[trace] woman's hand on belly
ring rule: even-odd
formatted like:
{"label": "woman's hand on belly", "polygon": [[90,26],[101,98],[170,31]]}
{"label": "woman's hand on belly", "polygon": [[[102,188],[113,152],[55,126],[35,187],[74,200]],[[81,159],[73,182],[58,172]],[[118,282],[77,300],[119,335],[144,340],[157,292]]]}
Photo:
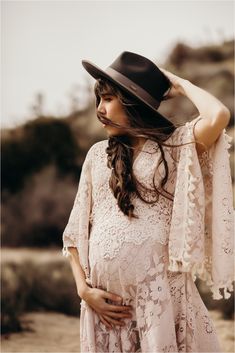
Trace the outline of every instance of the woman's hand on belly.
{"label": "woman's hand on belly", "polygon": [[129,318],[133,317],[129,310],[133,310],[131,305],[125,305],[111,304],[107,303],[107,300],[117,302],[121,302],[122,298],[115,294],[96,288],[88,288],[83,298],[86,302],[98,315],[100,319],[104,324],[108,328],[112,328],[112,324],[115,325],[121,325],[122,327],[126,323],[120,319],[124,318]]}

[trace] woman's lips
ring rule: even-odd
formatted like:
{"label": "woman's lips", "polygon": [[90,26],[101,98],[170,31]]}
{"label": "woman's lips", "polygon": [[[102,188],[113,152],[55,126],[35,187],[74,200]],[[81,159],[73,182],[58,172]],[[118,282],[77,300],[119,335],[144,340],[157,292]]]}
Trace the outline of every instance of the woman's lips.
{"label": "woman's lips", "polygon": [[[108,125],[108,121],[109,121],[111,120],[106,117],[103,118],[106,120],[100,119],[100,123],[101,122],[103,128],[107,127]],[[107,119],[107,123],[106,121]]]}
{"label": "woman's lips", "polygon": [[108,124],[106,122],[102,122],[102,124],[103,128],[107,127]]}

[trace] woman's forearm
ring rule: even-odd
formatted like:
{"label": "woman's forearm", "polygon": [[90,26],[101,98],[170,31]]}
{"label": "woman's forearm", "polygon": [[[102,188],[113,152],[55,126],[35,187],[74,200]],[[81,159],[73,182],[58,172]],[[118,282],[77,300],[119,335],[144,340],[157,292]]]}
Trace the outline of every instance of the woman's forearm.
{"label": "woman's forearm", "polygon": [[77,292],[80,297],[80,298],[85,299],[86,294],[89,290],[90,287],[87,285],[86,280],[85,274],[81,266],[78,253],[77,248],[73,247],[69,247],[68,249],[70,253],[69,259],[74,278],[76,284],[77,290]]}
{"label": "woman's forearm", "polygon": [[198,110],[202,118],[207,118],[213,121],[216,117],[221,116],[225,118],[230,118],[230,113],[227,107],[219,100],[211,94],[203,89],[195,85],[189,81],[182,79],[180,82],[180,94],[185,96],[191,100]]}

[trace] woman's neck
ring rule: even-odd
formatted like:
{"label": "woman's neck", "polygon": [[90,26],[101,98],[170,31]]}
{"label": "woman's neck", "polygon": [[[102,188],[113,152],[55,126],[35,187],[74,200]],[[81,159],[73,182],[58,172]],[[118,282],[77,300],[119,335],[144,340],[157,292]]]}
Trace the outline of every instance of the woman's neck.
{"label": "woman's neck", "polygon": [[130,141],[133,148],[137,150],[141,149],[143,146],[146,140],[146,138],[142,137],[130,137]]}

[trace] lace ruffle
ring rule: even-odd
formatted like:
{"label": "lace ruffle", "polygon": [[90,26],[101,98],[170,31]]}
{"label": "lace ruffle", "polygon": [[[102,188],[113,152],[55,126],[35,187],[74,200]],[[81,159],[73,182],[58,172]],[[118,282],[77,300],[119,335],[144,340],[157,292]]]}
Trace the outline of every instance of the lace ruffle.
{"label": "lace ruffle", "polygon": [[[169,229],[171,220],[171,210],[172,202],[161,196],[156,204],[148,205],[136,197],[132,197],[132,201],[135,207],[135,211],[139,218],[130,220],[124,215],[117,205],[117,201],[112,194],[109,185],[110,169],[106,168],[107,158],[105,151],[107,141],[100,141],[96,146],[93,157],[96,161],[93,166],[92,173],[93,193],[92,191],[93,204],[91,212],[92,224],[89,237],[89,243],[101,250],[104,259],[109,260],[116,258],[125,244],[130,243],[137,246],[142,244],[151,237],[158,240],[160,244],[166,244],[168,240]],[[134,168],[134,172],[140,181],[149,186],[152,182],[153,175],[158,162],[159,152],[156,147],[156,143],[150,140],[147,140],[143,149],[135,161]],[[174,174],[170,173],[169,184],[174,178]]]}
{"label": "lace ruffle", "polygon": [[[228,292],[233,290],[232,282],[234,281],[233,264],[233,214],[231,184],[231,178],[229,162],[229,154],[228,150],[231,146],[231,139],[224,130],[221,134],[216,143],[198,159],[195,143],[181,147],[179,154],[179,161],[171,229],[169,240],[169,270],[174,271],[190,272],[194,281],[198,277],[206,282],[210,289],[213,295],[213,299],[221,299],[223,297],[220,293],[219,289],[224,289],[224,297],[226,300],[232,295]],[[197,121],[202,118],[199,117],[192,122],[186,124],[180,142],[186,142],[194,139],[193,128]],[[183,138],[187,136],[187,141]]]}
{"label": "lace ruffle", "polygon": [[68,247],[78,247],[80,256],[79,258],[83,269],[87,278],[89,278],[88,246],[89,233],[90,229],[91,217],[92,193],[92,183],[91,176],[92,160],[91,155],[95,146],[93,145],[88,152],[84,161],[82,168],[77,192],[72,209],[70,214],[69,219],[62,236],[63,242],[62,255],[66,257],[71,255],[69,251]]}
{"label": "lace ruffle", "polygon": [[[70,256],[68,246],[74,246],[78,247],[82,266],[89,280],[89,267],[88,256],[89,242],[101,249],[105,259],[110,260],[115,259],[125,244],[141,245],[151,236],[162,244],[168,244],[169,254],[169,271],[175,271],[190,272],[194,280],[198,277],[204,280],[211,289],[214,299],[221,299],[219,288],[224,289],[224,299],[229,298],[234,278],[233,269],[233,218],[231,176],[229,161],[229,151],[231,139],[224,130],[216,142],[212,147],[198,158],[194,142],[177,149],[177,161],[170,165],[169,182],[167,186],[170,192],[174,191],[174,202],[161,198],[155,206],[147,205],[136,199],[134,205],[140,217],[135,226],[133,219],[131,226],[118,208],[117,203],[108,186],[110,171],[107,167],[107,156],[105,151],[107,140],[96,143],[89,150],[83,165],[77,193],[68,223],[63,234],[63,256]],[[148,183],[152,182],[152,175],[159,157],[154,142],[149,140],[145,145],[147,153],[136,161],[134,171],[139,179]],[[177,129],[173,137],[173,143],[180,144],[194,140],[193,128],[199,117]],[[166,152],[167,161],[172,161]]]}
{"label": "lace ruffle", "polygon": [[71,254],[68,248],[68,246],[63,246],[62,251],[62,255],[66,257],[72,256],[71,255]]}

